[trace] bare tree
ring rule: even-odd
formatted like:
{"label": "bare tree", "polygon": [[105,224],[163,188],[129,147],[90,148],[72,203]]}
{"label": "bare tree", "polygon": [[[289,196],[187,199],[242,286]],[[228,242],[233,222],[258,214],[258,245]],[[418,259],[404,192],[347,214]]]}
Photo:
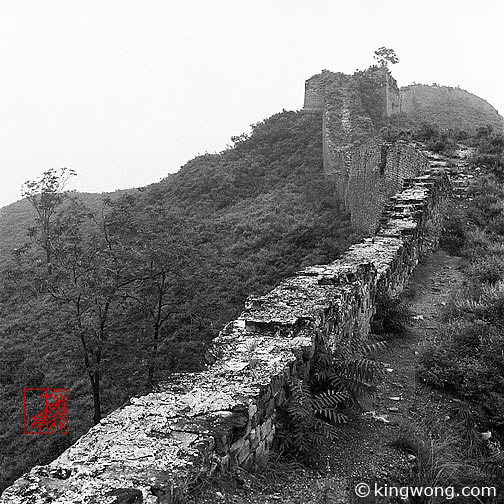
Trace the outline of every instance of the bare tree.
{"label": "bare tree", "polygon": [[[35,180],[25,182],[22,187],[22,196],[26,198],[36,210],[38,216],[36,221],[41,232],[40,244],[46,255],[46,264],[49,275],[52,273],[51,254],[51,230],[54,214],[57,208],[63,201],[66,195],[64,190],[70,178],[76,175],[75,171],[65,167],[58,170],[52,168],[44,172],[41,177]],[[32,236],[36,231],[32,230]]]}

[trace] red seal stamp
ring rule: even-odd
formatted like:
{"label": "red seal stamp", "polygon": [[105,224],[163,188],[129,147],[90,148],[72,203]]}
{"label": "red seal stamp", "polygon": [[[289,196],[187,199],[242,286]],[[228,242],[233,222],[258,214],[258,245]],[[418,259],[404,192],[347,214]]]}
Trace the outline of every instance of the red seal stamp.
{"label": "red seal stamp", "polygon": [[68,434],[68,388],[24,388],[24,434],[52,434],[58,429],[63,434]]}

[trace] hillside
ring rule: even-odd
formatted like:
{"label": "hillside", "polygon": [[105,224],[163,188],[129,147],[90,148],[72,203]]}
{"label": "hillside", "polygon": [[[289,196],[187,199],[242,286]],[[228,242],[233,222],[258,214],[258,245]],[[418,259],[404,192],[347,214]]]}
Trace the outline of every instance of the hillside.
{"label": "hillside", "polygon": [[27,237],[27,227],[32,223],[35,216],[35,212],[27,200],[24,199],[0,208],[0,227],[2,239],[0,242],[0,263],[4,264],[8,260],[12,250],[26,241]]}
{"label": "hillside", "polygon": [[463,89],[436,85],[413,84],[400,89],[401,103],[401,112],[407,113],[413,121],[418,122],[437,123],[441,128],[463,130],[470,134],[474,134],[478,128],[490,125],[497,130],[504,130],[504,118],[485,100]]}

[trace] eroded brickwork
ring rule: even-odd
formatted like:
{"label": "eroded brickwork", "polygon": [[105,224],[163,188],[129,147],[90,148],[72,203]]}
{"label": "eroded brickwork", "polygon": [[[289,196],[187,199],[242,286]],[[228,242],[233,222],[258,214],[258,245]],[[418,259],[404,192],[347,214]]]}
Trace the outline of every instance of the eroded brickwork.
{"label": "eroded brickwork", "polygon": [[324,80],[318,76],[314,76],[305,82],[304,110],[310,112],[320,112],[323,110],[325,101],[324,102],[325,87]]}
{"label": "eroded brickwork", "polygon": [[347,172],[347,178],[339,183],[344,183],[345,207],[350,211],[352,224],[354,228],[372,235],[376,232],[382,212],[390,197],[402,188],[404,180],[415,176],[424,171],[428,166],[428,159],[412,146],[403,142],[389,143],[374,141],[352,150],[350,165]]}
{"label": "eroded brickwork", "polygon": [[386,73],[386,82],[384,87],[386,114],[388,116],[401,112],[401,103],[400,90],[398,86],[397,82],[390,73]]}
{"label": "eroded brickwork", "polygon": [[339,341],[358,331],[367,335],[378,297],[384,292],[395,294],[402,290],[422,254],[436,246],[441,224],[441,217],[449,186],[447,175],[434,165],[421,175],[405,180],[403,189],[392,198],[382,217],[381,227],[376,236],[352,246],[342,258],[330,264],[309,267],[283,282],[265,296],[250,298],[241,316],[226,326],[217,339],[207,357],[212,363],[204,373],[176,375],[156,392],[131,400],[129,405],[109,415],[51,464],[34,468],[5,491],[0,502],[13,504],[72,503],[100,504],[141,503],[158,504],[178,501],[198,477],[234,467],[253,468],[267,457],[275,436],[277,410],[286,400],[286,386],[289,375],[302,376],[308,369],[315,350],[315,333],[321,333],[331,348],[337,349]]}

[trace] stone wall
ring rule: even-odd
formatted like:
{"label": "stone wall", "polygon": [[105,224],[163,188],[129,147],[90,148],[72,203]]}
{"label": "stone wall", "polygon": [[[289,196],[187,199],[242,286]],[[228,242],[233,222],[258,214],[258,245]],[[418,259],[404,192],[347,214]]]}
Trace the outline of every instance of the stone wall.
{"label": "stone wall", "polygon": [[384,89],[385,97],[386,111],[386,115],[389,116],[401,112],[401,102],[400,91],[396,81],[391,74],[387,72],[386,77]]}
{"label": "stone wall", "polygon": [[130,404],[105,418],[51,464],[34,468],[6,490],[0,500],[4,504],[80,503],[95,504],[145,503],[154,504],[177,502],[200,476],[237,467],[253,468],[264,461],[274,441],[277,411],[286,401],[286,383],[290,375],[301,376],[307,372],[315,349],[315,333],[321,334],[331,348],[336,349],[342,338],[348,338],[355,332],[368,333],[377,298],[385,291],[395,295],[402,290],[422,254],[436,246],[445,199],[450,188],[446,174],[433,167],[420,176],[404,180],[403,190],[392,197],[381,219],[381,226],[376,236],[352,246],[342,258],[330,264],[309,267],[283,282],[265,296],[249,298],[240,317],[226,326],[206,356],[212,364],[202,373],[177,375],[149,395],[131,399]]}
{"label": "stone wall", "polygon": [[310,112],[321,112],[324,107],[324,95],[325,87],[323,79],[318,75],[313,77],[305,82],[304,106],[304,110]]}
{"label": "stone wall", "polygon": [[344,74],[333,74],[326,84],[324,96],[325,103],[323,111],[323,133],[324,150],[323,154],[324,172],[329,175],[335,175],[344,179],[346,176],[349,153],[354,147],[363,143],[374,136],[374,127],[372,121],[367,115],[364,109],[359,92],[352,77]]}
{"label": "stone wall", "polygon": [[[313,76],[305,82],[304,112],[323,112],[324,173],[343,176],[346,168],[347,151],[366,142],[375,135],[373,122],[364,109],[358,83],[354,76],[325,70],[318,74]],[[378,79],[383,83],[378,92],[383,94],[382,101],[384,115],[391,115],[400,111],[400,98],[398,84],[387,69],[377,69]]]}
{"label": "stone wall", "polygon": [[341,180],[338,184],[344,184],[345,206],[350,211],[352,226],[356,229],[372,235],[376,232],[381,214],[387,202],[391,196],[401,189],[404,180],[415,176],[424,171],[428,166],[428,159],[412,146],[402,142],[390,143],[374,141],[357,148],[351,152],[350,164],[347,170],[346,180]]}

